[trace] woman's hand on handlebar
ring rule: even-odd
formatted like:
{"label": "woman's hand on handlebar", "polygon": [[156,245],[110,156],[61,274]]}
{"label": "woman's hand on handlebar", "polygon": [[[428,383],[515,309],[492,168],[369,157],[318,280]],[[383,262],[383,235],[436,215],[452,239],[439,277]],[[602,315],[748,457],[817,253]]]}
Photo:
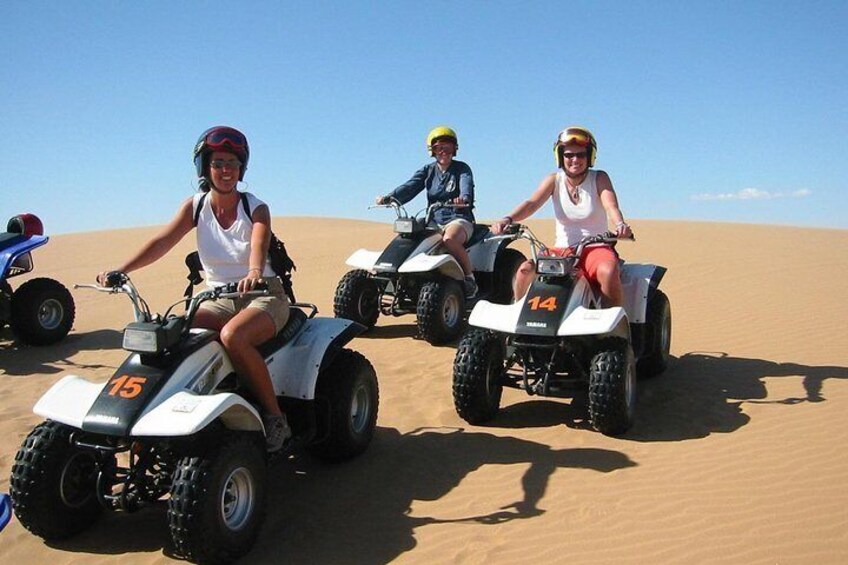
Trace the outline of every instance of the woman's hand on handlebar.
{"label": "woman's hand on handlebar", "polygon": [[259,287],[264,285],[261,271],[258,269],[251,269],[244,278],[239,281],[237,288],[238,292],[248,292],[252,290],[257,290]]}
{"label": "woman's hand on handlebar", "polygon": [[498,235],[504,233],[509,226],[513,223],[511,218],[505,217],[499,220],[495,221],[490,228],[493,234]]}

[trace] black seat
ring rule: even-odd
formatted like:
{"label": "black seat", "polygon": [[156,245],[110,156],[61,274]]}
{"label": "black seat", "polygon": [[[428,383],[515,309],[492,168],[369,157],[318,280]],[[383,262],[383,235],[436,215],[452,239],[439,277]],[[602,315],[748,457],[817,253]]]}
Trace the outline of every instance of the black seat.
{"label": "black seat", "polygon": [[266,358],[281,347],[295,336],[304,324],[308,318],[305,312],[296,307],[290,307],[289,318],[284,326],[274,337],[260,345],[257,349],[264,358]]}
{"label": "black seat", "polygon": [[468,248],[478,243],[490,234],[490,226],[485,224],[474,224],[474,230],[471,238],[465,243],[464,247]]}

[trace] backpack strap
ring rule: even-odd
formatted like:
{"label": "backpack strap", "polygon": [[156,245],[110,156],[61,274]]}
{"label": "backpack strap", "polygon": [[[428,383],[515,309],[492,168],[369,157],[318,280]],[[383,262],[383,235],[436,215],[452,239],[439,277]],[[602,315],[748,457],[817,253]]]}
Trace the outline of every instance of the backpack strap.
{"label": "backpack strap", "polygon": [[204,192],[196,202],[194,211],[193,220],[193,226],[197,226],[199,218],[204,202],[204,201],[208,194],[208,192]]}

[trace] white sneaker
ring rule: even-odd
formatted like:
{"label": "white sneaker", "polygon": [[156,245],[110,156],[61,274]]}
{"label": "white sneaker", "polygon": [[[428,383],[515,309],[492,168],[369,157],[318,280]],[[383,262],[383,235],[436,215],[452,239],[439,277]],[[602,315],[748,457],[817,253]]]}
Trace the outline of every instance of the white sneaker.
{"label": "white sneaker", "polygon": [[265,427],[266,439],[266,447],[268,452],[274,452],[280,450],[291,437],[292,433],[285,415],[267,415],[263,417],[263,423]]}

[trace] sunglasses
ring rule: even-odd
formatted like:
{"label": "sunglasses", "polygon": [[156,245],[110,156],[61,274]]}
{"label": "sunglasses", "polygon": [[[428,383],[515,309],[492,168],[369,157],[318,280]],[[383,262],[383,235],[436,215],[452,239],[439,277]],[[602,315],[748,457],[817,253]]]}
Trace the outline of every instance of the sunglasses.
{"label": "sunglasses", "polygon": [[242,165],[241,161],[234,159],[230,160],[212,160],[209,165],[214,169],[222,169],[226,168],[233,169],[239,169]]}
{"label": "sunglasses", "polygon": [[444,151],[451,152],[454,150],[455,146],[452,144],[437,144],[432,146],[433,153],[434,152],[440,152]]}
{"label": "sunglasses", "polygon": [[563,159],[567,160],[574,159],[583,159],[587,158],[587,151],[575,153],[567,152],[562,152]]}

